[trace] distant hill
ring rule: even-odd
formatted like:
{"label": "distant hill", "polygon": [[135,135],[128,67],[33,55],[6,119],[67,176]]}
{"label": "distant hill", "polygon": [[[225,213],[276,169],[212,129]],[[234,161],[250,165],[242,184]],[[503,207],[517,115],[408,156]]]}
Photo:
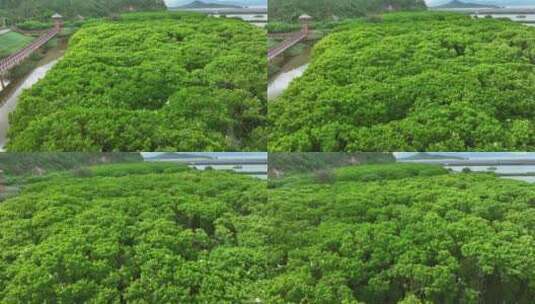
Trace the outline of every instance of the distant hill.
{"label": "distant hill", "polygon": [[166,6],[164,0],[93,0],[41,0],[37,1],[33,0],[20,0],[12,1],[0,0],[0,11],[15,21],[20,21],[28,19],[36,19],[48,21],[53,14],[57,12],[66,18],[73,18],[79,15],[86,17],[96,17],[111,16],[122,12],[139,11],[166,10]]}
{"label": "distant hill", "polygon": [[169,152],[171,153],[165,153],[150,157],[145,158],[148,160],[155,160],[184,159],[213,159],[213,157],[208,156],[204,155],[190,154],[179,153],[175,153]]}
{"label": "distant hill", "polygon": [[269,0],[268,13],[270,22],[297,22],[298,15],[307,14],[312,16],[316,21],[363,17],[380,13],[392,10],[396,11],[409,10],[424,10],[427,8],[424,0],[382,0],[378,1],[362,0],[273,0]]}
{"label": "distant hill", "polygon": [[241,6],[230,4],[215,3],[209,2],[198,1],[194,1],[194,2],[184,5],[178,7],[178,8],[185,9],[193,9],[212,8],[242,8]]}
{"label": "distant hill", "polygon": [[[234,5],[242,7],[259,6],[267,6],[267,0],[198,0],[200,1],[212,3],[222,4],[226,5],[227,4]],[[178,8],[179,6],[186,5],[190,3],[195,0],[167,0],[165,1],[168,7],[173,8]]]}
{"label": "distant hill", "polygon": [[395,162],[395,156],[391,153],[310,153],[297,153],[275,153],[269,154],[268,162],[269,166],[269,175],[272,177],[279,177],[287,173],[306,172],[310,172],[320,170],[330,169],[343,166],[376,163],[391,163]]}
{"label": "distant hill", "polygon": [[447,155],[431,154],[423,152],[420,152],[404,158],[400,158],[400,160],[424,160],[429,159],[427,160],[438,159],[452,159],[463,160],[467,159],[467,158],[459,156]]}
{"label": "distant hill", "polygon": [[114,163],[135,162],[142,162],[143,159],[140,153],[107,153],[74,152],[70,153],[0,153],[0,171],[2,171],[7,175],[41,175],[53,171],[57,171],[68,170],[90,165]]}
{"label": "distant hill", "polygon": [[479,4],[475,3],[463,2],[456,0],[454,0],[450,2],[449,3],[433,7],[434,8],[499,8],[501,7],[495,5],[489,4]]}

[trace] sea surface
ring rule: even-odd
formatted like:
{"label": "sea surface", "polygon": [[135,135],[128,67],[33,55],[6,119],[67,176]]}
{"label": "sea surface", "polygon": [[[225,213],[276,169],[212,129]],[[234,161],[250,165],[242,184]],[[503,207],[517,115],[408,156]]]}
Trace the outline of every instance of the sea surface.
{"label": "sea surface", "polygon": [[268,21],[267,6],[248,6],[248,7],[239,9],[235,8],[218,8],[190,9],[186,9],[170,8],[171,11],[189,11],[203,13],[216,17],[237,18],[241,19],[250,23],[256,26],[265,27]]}
{"label": "sea surface", "polygon": [[201,165],[193,165],[189,167],[195,168],[199,170],[206,170],[207,167],[210,167],[215,170],[223,170],[232,171],[259,178],[267,181],[267,175],[268,165],[242,165],[244,166],[236,165],[213,165],[209,166]]}
{"label": "sea surface", "polygon": [[513,166],[509,165],[504,166],[443,166],[456,172],[461,172],[464,168],[468,168],[472,171],[477,172],[493,172],[497,174],[531,174],[534,176],[500,176],[504,178],[519,180],[531,183],[535,183],[535,165],[515,165]]}
{"label": "sea surface", "polygon": [[[178,154],[185,154],[198,156],[200,158],[166,158],[168,159],[153,158],[163,153],[152,153],[141,153],[147,162],[167,162],[186,165],[199,170],[205,170],[209,168],[213,170],[220,170],[233,171],[242,174],[251,176],[262,179],[267,180],[268,165],[267,164],[267,153],[261,152],[237,152],[217,153],[213,152],[195,153],[191,152],[185,153],[175,153]],[[204,159],[203,156],[208,156],[213,158],[211,159]]]}

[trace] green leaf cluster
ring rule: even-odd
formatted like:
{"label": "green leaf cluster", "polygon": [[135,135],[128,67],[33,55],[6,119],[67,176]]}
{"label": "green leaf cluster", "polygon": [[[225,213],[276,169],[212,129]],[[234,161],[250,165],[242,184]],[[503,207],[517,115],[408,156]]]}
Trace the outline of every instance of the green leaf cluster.
{"label": "green leaf cluster", "polygon": [[386,14],[380,22],[359,21],[346,24],[322,40],[315,46],[310,66],[302,77],[293,82],[284,94],[270,105],[270,151],[466,151],[530,150],[535,148],[535,29],[509,21],[489,19],[475,19],[458,14],[431,13]]}
{"label": "green leaf cluster", "polygon": [[72,171],[53,175],[49,178],[27,184],[19,195],[0,203],[0,302],[5,303],[239,303],[253,302],[256,292],[253,284],[266,274],[267,257],[262,240],[254,232],[261,229],[261,220],[255,210],[267,202],[265,182],[250,177],[218,171],[201,172],[174,164],[137,163],[89,167],[83,176]]}
{"label": "green leaf cluster", "polygon": [[31,0],[0,0],[0,13],[19,21],[29,19],[35,19],[43,21],[49,21],[51,16],[55,13],[59,13],[67,18],[77,17],[79,15],[87,17],[94,17],[107,16],[132,9],[139,10],[162,10],[166,8],[164,0],[41,0],[37,1]]}
{"label": "green leaf cluster", "polygon": [[377,163],[383,163],[394,162],[396,157],[391,153],[326,153],[270,153],[268,158],[270,171],[284,173],[307,172],[352,164]]}
{"label": "green leaf cluster", "polygon": [[352,18],[365,16],[370,14],[379,13],[391,8],[395,10],[418,10],[425,9],[427,4],[422,0],[268,0],[268,6],[270,21],[295,22],[301,14],[307,14],[318,20],[323,20],[332,19],[334,15],[339,18]]}
{"label": "green leaf cluster", "polygon": [[183,13],[138,13],[124,15],[118,21],[101,21],[89,22],[71,38],[66,55],[42,80],[22,95],[16,110],[10,117],[8,151],[216,151],[266,150],[266,58],[265,31],[239,20],[207,17],[203,15]]}
{"label": "green leaf cluster", "polygon": [[80,167],[102,163],[129,162],[140,162],[144,160],[139,153],[93,153],[71,152],[69,153],[0,153],[0,168],[5,174],[14,176],[18,175],[33,174],[43,174],[52,171],[57,171],[68,170]]}
{"label": "green leaf cluster", "polygon": [[316,172],[283,178],[281,183],[268,190],[264,181],[237,174],[213,170],[198,171],[170,163],[133,163],[90,167],[80,170],[58,172],[28,181],[19,194],[4,201],[0,207],[0,302],[5,303],[328,303],[508,303],[530,304],[535,295],[535,186],[524,182],[502,179],[491,173],[450,173],[439,166],[415,164],[377,164],[342,167],[331,171],[328,182]]}
{"label": "green leaf cluster", "polygon": [[269,203],[264,211],[272,226],[270,249],[276,273],[263,287],[265,303],[521,303],[531,303],[535,295],[535,186],[524,182],[501,179],[491,174],[462,173],[450,174],[442,168],[428,165],[386,164],[338,168],[331,173],[337,177],[332,183],[313,182],[311,176],[303,176],[301,180],[269,190]]}

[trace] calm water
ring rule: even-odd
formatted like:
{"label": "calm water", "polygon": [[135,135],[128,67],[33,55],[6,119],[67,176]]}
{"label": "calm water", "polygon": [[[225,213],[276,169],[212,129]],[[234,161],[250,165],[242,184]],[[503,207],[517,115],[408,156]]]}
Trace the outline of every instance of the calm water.
{"label": "calm water", "polygon": [[58,60],[55,60],[38,67],[25,78],[14,91],[7,99],[5,103],[1,105],[0,110],[0,151],[2,151],[7,141],[7,132],[9,127],[9,123],[8,118],[10,113],[15,110],[19,97],[23,91],[25,89],[29,88],[46,75],[47,72],[56,64]]}
{"label": "calm water", "polygon": [[[267,23],[268,19],[268,15],[266,14],[252,14],[244,15],[240,14],[232,15],[234,14],[230,14],[225,16],[228,18],[239,18],[248,22],[249,22],[254,25],[261,27],[265,27]],[[213,15],[217,17],[220,15]]]}
{"label": "calm water", "polygon": [[[532,11],[535,9],[535,5],[510,5],[505,7],[502,9],[490,9],[496,11],[502,11],[504,14],[489,14],[494,18],[507,18],[513,20],[513,21],[522,23],[523,21],[527,21],[531,22],[535,21],[535,15]],[[475,9],[477,8],[465,8],[443,9],[435,9],[431,8],[431,10],[447,11],[473,13],[470,15],[475,16],[475,12],[478,12],[477,16],[481,18],[486,17],[485,8]],[[511,14],[507,13],[512,10],[519,11],[526,11],[523,13]],[[531,23],[526,23],[526,25],[535,26],[535,25]]]}
{"label": "calm water", "polygon": [[[4,78],[4,82],[3,80],[5,86],[7,87],[10,83],[10,81],[5,79]],[[0,84],[0,92],[3,90]]]}
{"label": "calm water", "polygon": [[276,98],[282,94],[288,87],[292,81],[296,78],[301,77],[308,67],[310,59],[312,47],[307,45],[302,53],[289,59],[281,68],[280,71],[271,78],[268,85],[268,100],[272,100]]}
{"label": "calm water", "polygon": [[[267,160],[266,158],[258,157],[257,153],[242,153],[245,154],[250,154],[250,157],[244,156],[240,158],[225,157],[225,156],[218,157],[213,161],[227,161],[227,164],[217,164],[204,165],[188,164],[188,161],[181,159],[175,159],[177,160],[169,159],[146,159],[146,161],[151,162],[167,162],[181,164],[186,164],[190,167],[200,170],[204,170],[209,167],[215,170],[222,170],[233,171],[262,179],[267,180],[267,170],[268,172]],[[263,159],[266,161],[258,164],[239,164],[239,162],[248,159]],[[141,154],[147,154],[146,152]],[[228,164],[229,160],[231,164]],[[225,153],[219,153],[222,154],[227,154]]]}
{"label": "calm water", "polygon": [[[263,6],[251,6],[251,7],[240,9],[227,9],[223,8],[215,9],[211,8],[201,9],[188,9],[183,11],[191,11],[203,13],[216,17],[224,16],[228,18],[238,18],[248,22],[256,26],[262,27],[266,26],[268,20],[267,7]],[[175,11],[179,11],[182,9],[172,8],[169,10]],[[237,11],[241,14],[231,14]],[[231,13],[225,13],[226,11]]]}
{"label": "calm water", "polygon": [[[472,171],[477,172],[494,172],[498,174],[512,174],[529,173],[533,173],[534,176],[503,176],[503,178],[507,178],[511,179],[520,180],[532,183],[535,183],[535,166],[531,165],[516,165],[514,166],[445,166],[445,168],[451,169],[456,172],[461,172],[464,168],[468,168]],[[495,168],[495,170],[492,169]]]}
{"label": "calm water", "polygon": [[304,65],[300,66],[289,71],[279,73],[268,85],[268,100],[272,100],[276,98],[282,94],[293,80],[303,75],[309,64]]}
{"label": "calm water", "polygon": [[[516,22],[520,22],[520,23],[528,21],[531,22],[535,22],[535,14],[491,14],[490,16],[493,18],[506,18]],[[478,17],[483,18],[485,15],[480,14]],[[530,23],[526,23],[526,25],[535,25],[531,23]]]}
{"label": "calm water", "polygon": [[[208,167],[212,167],[215,170],[230,170],[252,176],[262,179],[267,180],[267,165],[244,165],[240,166],[226,165],[216,165],[206,166],[202,165],[190,166],[200,170],[204,170]],[[257,174],[260,172],[264,172],[266,174]]]}

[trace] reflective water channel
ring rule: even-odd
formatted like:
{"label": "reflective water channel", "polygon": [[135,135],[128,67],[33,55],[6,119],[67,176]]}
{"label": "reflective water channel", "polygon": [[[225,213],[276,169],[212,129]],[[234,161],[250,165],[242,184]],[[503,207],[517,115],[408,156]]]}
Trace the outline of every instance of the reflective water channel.
{"label": "reflective water channel", "polygon": [[535,165],[533,159],[478,159],[474,158],[474,159],[461,160],[451,159],[452,160],[445,159],[433,160],[429,159],[409,160],[398,159],[398,162],[403,163],[416,163],[440,165],[447,169],[448,169],[455,173],[459,173],[468,169],[473,172],[484,172],[493,173],[502,178],[524,181],[530,183],[535,183]]}
{"label": "reflective water channel", "polygon": [[208,8],[190,9],[170,8],[171,11],[185,11],[202,13],[207,14],[211,16],[218,17],[234,18],[238,18],[248,22],[256,26],[263,27],[267,24],[268,20],[267,7],[265,6],[251,6],[246,8]]}
{"label": "reflective water channel", "polygon": [[[289,59],[281,68],[281,70],[270,79],[268,87],[268,100],[273,100],[280,96],[288,87],[293,80],[303,75],[303,74],[308,67],[311,54],[312,46],[307,45],[303,53]],[[517,22],[535,22],[535,14],[492,14],[492,18],[508,18]],[[523,23],[528,26],[535,26],[535,23]],[[535,8],[535,6],[533,7],[529,6],[524,8]],[[483,15],[479,15],[480,19],[484,17]]]}
{"label": "reflective water channel", "polygon": [[[474,172],[493,172],[499,175],[506,175],[500,177],[505,178],[519,180],[531,183],[535,183],[535,165],[506,165],[502,166],[443,166],[456,172],[462,172],[463,169],[467,168]],[[507,174],[515,175],[516,174],[527,174],[531,176],[507,176]]]}
{"label": "reflective water channel", "polygon": [[4,151],[4,147],[7,142],[7,134],[9,126],[9,114],[14,111],[17,105],[20,96],[24,90],[32,86],[45,76],[48,71],[57,63],[59,59],[56,59],[52,61],[41,65],[36,68],[28,75],[22,80],[7,98],[5,102],[0,105],[0,151]]}
{"label": "reflective water channel", "polygon": [[289,59],[283,64],[278,73],[277,73],[269,80],[268,89],[268,100],[272,100],[275,99],[283,93],[294,79],[301,77],[306,70],[308,68],[311,54],[312,46],[306,44],[303,52],[296,56],[294,56]]}
{"label": "reflective water channel", "polygon": [[[154,158],[145,158],[145,161],[150,162],[165,162],[185,165],[198,170],[206,170],[210,169],[212,170],[233,171],[237,173],[267,180],[268,176],[267,152],[266,155],[260,157],[257,155],[251,157],[247,156],[229,157],[222,156],[210,159],[195,159],[173,158],[160,159]],[[233,154],[240,154],[244,155],[251,154],[261,154],[259,153],[236,152]],[[209,153],[214,154],[224,155],[226,153]],[[204,154],[202,153],[194,153],[197,154]]]}

